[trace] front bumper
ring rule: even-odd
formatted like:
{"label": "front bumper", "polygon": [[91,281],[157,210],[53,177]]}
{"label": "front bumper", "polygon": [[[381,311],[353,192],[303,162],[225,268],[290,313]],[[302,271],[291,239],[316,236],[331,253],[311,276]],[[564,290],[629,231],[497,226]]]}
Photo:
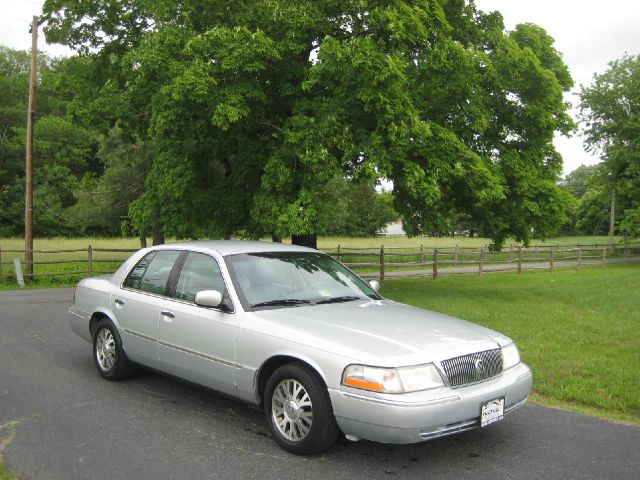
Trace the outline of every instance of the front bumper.
{"label": "front bumper", "polygon": [[368,392],[346,387],[339,389],[329,389],[335,417],[343,433],[363,439],[386,443],[414,443],[475,428],[480,426],[480,411],[482,403],[501,397],[505,397],[505,415],[525,403],[531,391],[532,383],[531,370],[522,362],[492,380],[478,384],[456,389],[444,388],[410,394],[396,395],[372,395]]}

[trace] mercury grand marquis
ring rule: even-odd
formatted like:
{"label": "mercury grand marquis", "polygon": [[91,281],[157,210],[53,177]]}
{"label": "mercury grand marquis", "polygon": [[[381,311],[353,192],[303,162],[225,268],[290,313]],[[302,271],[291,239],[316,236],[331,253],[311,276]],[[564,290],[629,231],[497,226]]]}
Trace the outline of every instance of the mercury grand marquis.
{"label": "mercury grand marquis", "polygon": [[73,331],[93,345],[93,358],[100,376],[115,381],[131,374],[133,365],[140,365],[205,386],[262,409],[273,439],[284,449],[297,454],[313,453],[331,447],[341,433],[351,440],[363,439],[389,443],[413,443],[489,425],[525,403],[533,385],[530,369],[522,363],[515,342],[498,332],[449,316],[387,300],[378,293],[378,282],[367,283],[332,257],[312,249],[282,244],[242,241],[198,241],[145,248],[132,255],[113,275],[83,279],[78,285],[69,315]]}

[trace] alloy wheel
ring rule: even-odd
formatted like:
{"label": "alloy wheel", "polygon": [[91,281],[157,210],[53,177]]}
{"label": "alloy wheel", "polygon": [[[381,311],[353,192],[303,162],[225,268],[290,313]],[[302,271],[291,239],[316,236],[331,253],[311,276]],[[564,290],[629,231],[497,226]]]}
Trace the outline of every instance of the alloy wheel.
{"label": "alloy wheel", "polygon": [[114,337],[111,331],[106,328],[102,328],[98,333],[96,340],[95,355],[101,369],[106,372],[112,369],[116,360],[116,346]]}
{"label": "alloy wheel", "polygon": [[301,383],[294,379],[284,379],[278,383],[273,392],[271,404],[272,408],[272,416],[274,424],[282,435],[289,441],[302,441],[310,432],[313,420],[313,411],[311,399],[306,389]]}

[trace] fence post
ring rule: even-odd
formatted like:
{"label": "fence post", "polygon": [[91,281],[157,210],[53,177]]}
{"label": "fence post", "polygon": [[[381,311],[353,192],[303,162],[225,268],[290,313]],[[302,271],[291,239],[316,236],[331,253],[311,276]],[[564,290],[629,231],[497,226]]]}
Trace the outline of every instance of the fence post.
{"label": "fence post", "polygon": [[338,244],[337,249],[337,259],[340,263],[341,261],[341,246],[342,245]]}
{"label": "fence post", "polygon": [[433,268],[432,279],[435,280],[438,278],[438,249],[434,247],[433,260]]}
{"label": "fence post", "polygon": [[[33,280],[34,268],[33,263],[35,259],[34,255],[33,250],[28,250],[23,250],[24,254],[24,272],[21,273],[25,279]],[[28,252],[31,252],[31,262],[27,262],[29,257]],[[27,266],[30,265],[30,268]]]}
{"label": "fence post", "polygon": [[91,245],[89,245],[87,251],[88,254],[87,259],[87,273],[89,277],[92,276],[93,264],[93,250]]}
{"label": "fence post", "polygon": [[[628,253],[629,255],[628,248],[627,238],[625,234],[624,241],[624,248],[623,252],[624,262],[625,265],[628,265]],[[1,265],[0,267],[0,278],[1,276]]]}
{"label": "fence post", "polygon": [[520,274],[522,269],[522,250],[521,246],[518,246],[517,259],[517,273]]}
{"label": "fence post", "polygon": [[577,245],[578,250],[577,267],[578,272],[581,268],[582,260],[582,252],[580,244]]}
{"label": "fence post", "polygon": [[484,261],[485,251],[484,247],[481,247],[480,255],[479,268],[478,275],[481,276],[483,272],[483,267]]}
{"label": "fence post", "polygon": [[457,264],[458,260],[458,244],[455,245],[454,254],[454,260]]}
{"label": "fence post", "polygon": [[550,272],[553,272],[554,266],[555,248],[556,247],[552,247],[551,249],[550,258]]}
{"label": "fence post", "polygon": [[420,263],[424,263],[424,251],[423,244],[420,244]]}
{"label": "fence post", "polygon": [[384,245],[381,245],[380,254],[380,281],[384,280],[385,271],[384,264],[384,255],[385,257],[384,249]]}
{"label": "fence post", "polygon": [[607,249],[608,248],[604,247],[602,253],[602,258],[601,262],[602,268],[605,268],[606,256]]}

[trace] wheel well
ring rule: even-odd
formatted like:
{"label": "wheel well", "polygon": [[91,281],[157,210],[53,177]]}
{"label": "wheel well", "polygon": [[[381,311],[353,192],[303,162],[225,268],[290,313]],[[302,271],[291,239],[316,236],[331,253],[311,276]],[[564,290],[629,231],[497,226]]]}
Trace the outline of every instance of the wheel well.
{"label": "wheel well", "polygon": [[90,319],[89,328],[91,335],[93,339],[95,336],[96,328],[99,321],[103,319],[108,319],[109,321],[109,317],[105,314],[101,312],[95,312]]}
{"label": "wheel well", "polygon": [[290,363],[298,363],[307,367],[318,376],[323,385],[325,385],[324,379],[322,377],[312,365],[298,358],[284,355],[279,355],[270,358],[262,365],[258,373],[257,386],[257,393],[262,404],[264,394],[264,390],[270,377],[275,370],[281,366]]}

